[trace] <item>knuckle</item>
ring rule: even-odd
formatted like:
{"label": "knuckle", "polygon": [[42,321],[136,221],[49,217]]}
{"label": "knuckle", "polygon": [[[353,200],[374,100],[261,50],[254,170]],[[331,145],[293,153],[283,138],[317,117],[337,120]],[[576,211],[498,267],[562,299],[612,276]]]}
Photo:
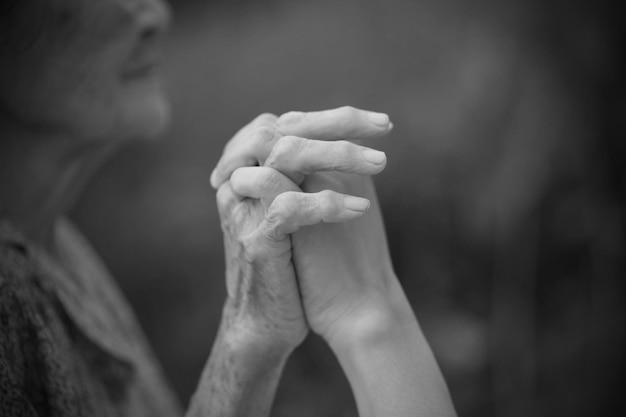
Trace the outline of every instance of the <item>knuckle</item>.
{"label": "knuckle", "polygon": [[302,185],[303,191],[309,193],[318,193],[324,190],[333,190],[340,193],[344,193],[346,188],[346,187],[340,176],[329,174],[331,173],[317,173],[306,178]]}
{"label": "knuckle", "polygon": [[265,217],[268,223],[275,224],[279,223],[288,217],[289,210],[292,205],[292,198],[289,192],[284,192],[286,193],[279,194],[274,200],[266,212]]}
{"label": "knuckle", "polygon": [[304,139],[294,136],[282,136],[278,141],[275,147],[277,153],[282,154],[288,154],[292,153],[300,148]]}
{"label": "knuckle", "polygon": [[275,123],[277,119],[277,115],[267,112],[259,115],[253,120],[251,124],[254,125],[271,125]]}
{"label": "knuckle", "polygon": [[336,151],[337,153],[343,156],[347,156],[353,153],[354,153],[355,148],[353,144],[345,140],[341,140],[336,142],[335,141]]}
{"label": "knuckle", "polygon": [[289,220],[297,210],[298,206],[298,193],[289,191],[280,194],[275,198],[265,214],[265,219],[267,223],[276,227],[280,226],[280,225],[289,221]]}
{"label": "knuckle", "polygon": [[262,144],[268,142],[272,140],[274,136],[276,131],[274,127],[264,126],[258,126],[253,129],[250,135],[251,139],[254,143],[258,143]]}
{"label": "knuckle", "polygon": [[277,141],[272,150],[266,164],[270,166],[279,162],[283,162],[288,161],[299,154],[304,145],[304,140],[294,136],[283,136]]}
{"label": "knuckle", "polygon": [[337,201],[336,200],[336,194],[330,190],[322,190],[316,194],[316,197],[318,209],[324,213],[327,213],[333,210],[336,206]]}
{"label": "knuckle", "polygon": [[296,122],[301,120],[305,118],[306,114],[306,113],[299,111],[291,111],[284,113],[278,117],[278,122],[282,121],[287,120],[291,122]]}
{"label": "knuckle", "polygon": [[256,233],[252,233],[245,236],[238,237],[238,243],[242,253],[245,259],[248,263],[255,263],[263,259],[263,247]]}
{"label": "knuckle", "polygon": [[356,117],[358,111],[355,107],[351,106],[343,106],[338,109],[338,111],[341,116],[345,117],[350,119]]}
{"label": "knuckle", "polygon": [[328,200],[333,199],[331,198],[335,195],[334,194],[331,190],[325,189],[327,190],[323,190],[318,193],[318,196],[323,199]]}
{"label": "knuckle", "polygon": [[332,161],[331,168],[334,170],[340,170],[350,168],[353,163],[355,152],[355,145],[347,141],[344,140],[333,143]]}

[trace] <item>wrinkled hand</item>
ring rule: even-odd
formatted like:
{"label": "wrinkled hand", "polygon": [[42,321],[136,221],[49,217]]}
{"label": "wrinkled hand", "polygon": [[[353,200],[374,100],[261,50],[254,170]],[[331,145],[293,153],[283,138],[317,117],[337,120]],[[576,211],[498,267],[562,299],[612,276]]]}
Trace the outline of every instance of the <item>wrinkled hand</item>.
{"label": "wrinkled hand", "polygon": [[[227,145],[223,156],[211,177],[212,186],[219,186],[217,198],[224,233],[227,262],[227,285],[231,315],[245,332],[293,348],[302,341],[307,331],[292,259],[292,242],[290,235],[301,227],[321,223],[341,223],[360,217],[369,207],[369,200],[352,196],[348,186],[343,192],[333,191],[323,180],[324,176],[306,176],[324,171],[370,175],[383,171],[386,160],[384,154],[346,141],[328,142],[301,138],[294,134],[305,134],[328,140],[343,138],[359,139],[386,134],[390,128],[386,116],[344,108],[331,111],[307,114],[289,113],[278,119],[272,115],[262,115],[239,132]],[[344,292],[332,294],[335,284],[323,289],[321,280],[315,283],[316,276],[339,270],[341,265],[327,265],[326,270],[319,268],[321,261],[316,257],[327,256],[316,248],[320,241],[306,238],[299,251],[303,254],[296,262],[303,271],[300,282],[306,289],[303,293],[307,318],[317,332],[323,333],[324,312],[320,310],[320,306],[334,304],[326,299],[348,300]],[[303,183],[307,187],[318,187],[315,193],[303,193],[299,186],[305,178],[317,178]],[[289,131],[294,136],[284,136],[283,131]],[[239,168],[259,164],[263,167]],[[353,187],[355,191],[373,191]]]}

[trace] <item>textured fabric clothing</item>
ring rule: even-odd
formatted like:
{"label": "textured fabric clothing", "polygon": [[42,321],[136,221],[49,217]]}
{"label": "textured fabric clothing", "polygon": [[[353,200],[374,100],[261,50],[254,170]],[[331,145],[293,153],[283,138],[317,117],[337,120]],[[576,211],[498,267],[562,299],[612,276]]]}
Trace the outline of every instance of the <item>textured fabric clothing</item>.
{"label": "textured fabric clothing", "polygon": [[27,241],[8,221],[0,219],[0,417],[27,416],[93,416],[97,417],[122,416],[180,416],[181,412],[173,394],[164,381],[161,371],[129,307],[100,260],[77,230],[67,221],[62,221],[56,226],[57,261]]}

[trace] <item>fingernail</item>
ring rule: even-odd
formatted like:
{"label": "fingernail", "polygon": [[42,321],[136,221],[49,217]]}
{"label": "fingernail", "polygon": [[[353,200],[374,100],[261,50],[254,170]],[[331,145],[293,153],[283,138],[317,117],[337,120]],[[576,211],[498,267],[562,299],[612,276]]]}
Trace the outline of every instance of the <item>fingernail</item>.
{"label": "fingernail", "polygon": [[384,152],[379,151],[371,149],[364,149],[363,153],[363,157],[370,163],[377,165],[379,165],[385,162],[386,158],[386,156]]}
{"label": "fingernail", "polygon": [[380,127],[387,127],[389,123],[389,119],[388,115],[384,113],[368,112],[367,114],[367,118],[369,122]]}
{"label": "fingernail", "polygon": [[368,210],[370,206],[370,202],[368,199],[352,196],[344,196],[344,204],[347,209],[354,211],[364,212]]}

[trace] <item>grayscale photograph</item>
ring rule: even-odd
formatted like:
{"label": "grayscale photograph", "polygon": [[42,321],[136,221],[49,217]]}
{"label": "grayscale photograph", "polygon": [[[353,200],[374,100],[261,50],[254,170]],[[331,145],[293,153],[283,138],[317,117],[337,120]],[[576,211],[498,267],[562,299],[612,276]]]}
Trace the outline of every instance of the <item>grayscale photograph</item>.
{"label": "grayscale photograph", "polygon": [[626,21],[616,0],[0,0],[0,417],[598,417],[623,415],[626,367]]}

